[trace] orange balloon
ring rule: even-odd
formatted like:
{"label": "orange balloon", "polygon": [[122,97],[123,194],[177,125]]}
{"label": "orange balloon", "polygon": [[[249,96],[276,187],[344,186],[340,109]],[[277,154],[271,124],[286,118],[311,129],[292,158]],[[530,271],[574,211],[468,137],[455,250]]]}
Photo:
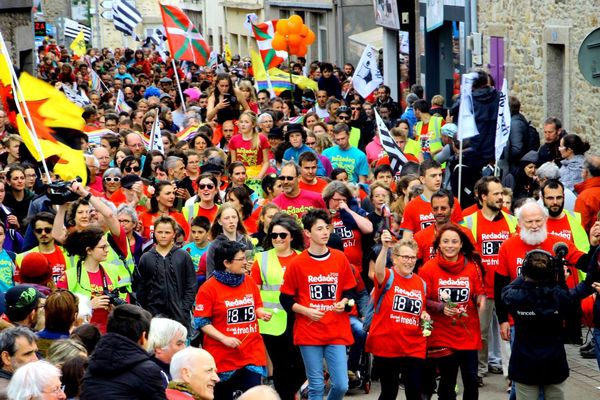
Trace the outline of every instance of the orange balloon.
{"label": "orange balloon", "polygon": [[287,24],[289,29],[289,33],[292,34],[294,33],[299,34],[301,29],[303,25],[303,21],[301,17],[297,15],[293,15],[287,20]]}
{"label": "orange balloon", "polygon": [[306,55],[307,50],[307,46],[303,43],[302,43],[298,46],[297,50],[295,54],[300,57],[302,57]]}
{"label": "orange balloon", "polygon": [[297,55],[298,47],[300,46],[296,45],[291,45],[291,43],[288,50],[287,50],[289,54],[293,55]]}
{"label": "orange balloon", "polygon": [[277,32],[273,38],[272,41],[272,46],[274,50],[281,50],[286,51],[287,49],[287,42],[284,36],[283,36]]}
{"label": "orange balloon", "polygon": [[291,46],[297,46],[302,43],[303,40],[302,37],[297,34],[290,34],[288,37],[288,42],[290,45]]}
{"label": "orange balloon", "polygon": [[309,30],[307,26],[303,24],[300,32],[300,36],[305,37],[306,37],[307,34]]}
{"label": "orange balloon", "polygon": [[311,44],[315,41],[316,37],[313,31],[309,29],[307,34],[304,39],[304,43],[307,45],[309,45]]}
{"label": "orange balloon", "polygon": [[276,25],[276,32],[277,32],[284,36],[289,34],[288,21],[287,19],[279,19]]}

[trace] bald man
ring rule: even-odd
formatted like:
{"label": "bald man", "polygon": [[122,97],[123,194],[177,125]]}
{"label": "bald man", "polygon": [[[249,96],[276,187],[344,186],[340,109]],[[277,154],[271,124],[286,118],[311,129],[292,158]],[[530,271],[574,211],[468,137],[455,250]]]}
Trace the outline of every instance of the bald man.
{"label": "bald man", "polygon": [[238,400],[280,400],[280,398],[276,391],[272,387],[264,385],[259,385],[261,386],[256,386],[246,391],[243,395],[238,398]]}
{"label": "bald man", "polygon": [[170,371],[172,379],[166,391],[167,399],[177,399],[182,397],[181,393],[189,395],[196,399],[205,400],[212,400],[215,398],[214,393],[214,389],[216,385],[220,380],[217,374],[216,364],[214,359],[210,353],[205,350],[192,347],[188,347],[174,354],[171,360]]}

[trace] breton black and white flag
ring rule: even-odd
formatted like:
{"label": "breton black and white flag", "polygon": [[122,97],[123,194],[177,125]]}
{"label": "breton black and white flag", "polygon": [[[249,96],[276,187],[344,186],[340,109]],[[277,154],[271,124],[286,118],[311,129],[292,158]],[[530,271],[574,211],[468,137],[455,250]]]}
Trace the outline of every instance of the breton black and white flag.
{"label": "breton black and white flag", "polygon": [[398,146],[392,137],[388,129],[383,120],[375,109],[372,109],[375,113],[378,131],[381,144],[383,148],[388,155],[390,162],[390,166],[395,174],[399,172],[404,164],[408,163],[408,160],[402,151]]}
{"label": "breton black and white flag", "polygon": [[80,31],[83,31],[85,41],[89,43],[91,40],[92,32],[91,28],[79,23],[76,21],[68,18],[64,18],[64,36],[72,39],[76,38]]}
{"label": "breton black and white flag", "polygon": [[116,29],[127,35],[134,37],[139,42],[139,38],[135,32],[135,27],[142,21],[142,17],[139,11],[130,3],[124,0],[115,0],[112,7],[113,17],[113,21]]}
{"label": "breton black and white flag", "polygon": [[73,89],[68,86],[63,84],[62,87],[61,87],[66,97],[73,103],[81,107],[84,107],[90,104],[90,102],[88,98],[83,96]]}
{"label": "breton black and white flag", "polygon": [[377,50],[371,46],[367,45],[358,63],[354,74],[352,78],[352,83],[355,90],[357,92],[364,98],[368,97],[369,95],[383,83],[383,78],[378,66],[378,56],[379,54]]}

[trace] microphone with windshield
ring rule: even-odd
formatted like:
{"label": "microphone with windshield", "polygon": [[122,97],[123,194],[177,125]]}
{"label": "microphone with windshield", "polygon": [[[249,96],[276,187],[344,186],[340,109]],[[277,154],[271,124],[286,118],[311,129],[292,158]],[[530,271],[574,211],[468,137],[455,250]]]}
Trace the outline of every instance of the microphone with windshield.
{"label": "microphone with windshield", "polygon": [[555,269],[559,283],[565,283],[565,275],[571,275],[571,271],[569,268],[565,268],[565,258],[568,253],[568,246],[563,242],[558,242],[553,245],[554,261]]}
{"label": "microphone with windshield", "polygon": [[553,245],[553,252],[556,258],[560,259],[564,259],[568,253],[568,245],[563,242],[558,242]]}

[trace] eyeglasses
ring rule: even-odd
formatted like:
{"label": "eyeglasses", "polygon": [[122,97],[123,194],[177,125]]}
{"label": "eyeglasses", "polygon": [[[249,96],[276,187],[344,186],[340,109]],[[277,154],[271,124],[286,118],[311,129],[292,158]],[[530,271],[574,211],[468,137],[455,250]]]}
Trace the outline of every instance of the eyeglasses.
{"label": "eyeglasses", "polygon": [[65,386],[66,385],[61,385],[63,386],[56,387],[55,389],[48,391],[43,392],[43,393],[50,394],[61,394],[59,393],[64,392]]}
{"label": "eyeglasses", "polygon": [[214,189],[215,186],[212,184],[198,184],[198,188],[202,190],[204,189],[208,189],[210,190]]}
{"label": "eyeglasses", "polygon": [[119,177],[105,177],[103,178],[105,182],[120,182],[121,178]]}
{"label": "eyeglasses", "polygon": [[51,227],[48,227],[44,228],[35,228],[34,231],[36,234],[40,234],[44,233],[49,234],[51,233],[52,229]]}
{"label": "eyeglasses", "polygon": [[350,120],[350,116],[339,115],[337,118],[340,120]]}
{"label": "eyeglasses", "polygon": [[138,172],[142,169],[138,166],[133,166],[135,167],[127,166],[129,167],[124,167],[124,171],[127,172]]}
{"label": "eyeglasses", "polygon": [[109,244],[106,244],[101,246],[97,246],[94,248],[100,249],[106,251],[108,250],[109,246]]}
{"label": "eyeglasses", "polygon": [[280,239],[285,239],[288,237],[288,233],[286,232],[273,232],[270,234],[270,238],[273,239],[282,238]]}
{"label": "eyeglasses", "polygon": [[413,261],[417,260],[417,257],[415,256],[411,256],[396,254],[394,254],[394,256],[399,257],[401,260],[406,261]]}
{"label": "eyeglasses", "polygon": [[281,175],[277,177],[278,180],[285,181],[292,181],[297,177],[293,176],[285,176]]}
{"label": "eyeglasses", "polygon": [[233,258],[232,261],[241,261],[245,262],[248,261],[246,257],[242,257],[244,258]]}
{"label": "eyeglasses", "polygon": [[120,219],[119,222],[119,223],[124,224],[128,224],[133,222],[134,221],[124,219]]}

